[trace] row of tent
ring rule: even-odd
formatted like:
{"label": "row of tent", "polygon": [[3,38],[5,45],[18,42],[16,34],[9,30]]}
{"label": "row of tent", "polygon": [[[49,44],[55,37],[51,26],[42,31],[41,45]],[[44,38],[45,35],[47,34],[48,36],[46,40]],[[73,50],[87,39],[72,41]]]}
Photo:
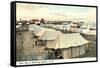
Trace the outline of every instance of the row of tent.
{"label": "row of tent", "polygon": [[[81,26],[80,28],[76,28],[75,30],[75,28],[71,28],[70,25],[66,24],[60,25],[48,24],[41,24],[42,27],[45,27],[59,30],[70,31],[74,32],[87,34],[90,35],[96,35],[96,25],[92,25],[90,24],[91,25],[86,25],[86,24]],[[75,26],[75,25],[74,24],[74,26]],[[91,29],[92,29],[92,30],[91,31]]]}
{"label": "row of tent", "polygon": [[84,36],[82,36],[78,33],[64,34],[59,31],[56,31],[52,29],[41,27],[37,25],[29,25],[29,31],[32,31],[34,35],[38,36],[38,40],[46,41],[46,47],[50,49],[59,49],[63,50],[63,57],[65,58],[69,58],[76,57],[80,55],[83,55],[85,52],[86,48],[86,44],[90,43],[85,39],[82,37]]}

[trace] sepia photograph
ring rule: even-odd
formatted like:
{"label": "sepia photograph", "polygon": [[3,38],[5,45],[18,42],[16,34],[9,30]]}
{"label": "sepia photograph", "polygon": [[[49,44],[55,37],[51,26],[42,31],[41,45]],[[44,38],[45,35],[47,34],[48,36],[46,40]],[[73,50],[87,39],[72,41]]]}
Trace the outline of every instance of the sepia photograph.
{"label": "sepia photograph", "polygon": [[[95,61],[97,60],[96,56],[97,58],[97,23],[96,19],[97,13],[97,7],[83,6],[63,5],[53,4],[35,3],[16,3],[16,43],[16,61],[17,65],[28,65],[33,64],[31,65],[38,64],[44,64],[55,63],[72,62],[91,61]],[[28,62],[27,63],[27,64],[24,63]]]}

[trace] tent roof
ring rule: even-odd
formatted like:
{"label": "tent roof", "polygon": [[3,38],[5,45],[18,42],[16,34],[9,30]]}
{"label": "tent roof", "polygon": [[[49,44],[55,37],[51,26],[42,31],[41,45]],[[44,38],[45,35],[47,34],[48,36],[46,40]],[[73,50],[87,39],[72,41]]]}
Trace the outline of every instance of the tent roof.
{"label": "tent roof", "polygon": [[59,33],[59,31],[45,31],[45,33],[37,39],[44,40],[55,40],[57,37]]}
{"label": "tent roof", "polygon": [[82,37],[79,33],[74,33],[70,34],[63,34],[60,38],[60,43],[61,47],[59,48],[63,48],[64,47],[65,48],[77,46],[80,46],[84,44],[88,43],[88,41]]}
{"label": "tent roof", "polygon": [[31,31],[35,34],[44,29],[44,28],[34,24],[35,25],[29,25],[29,31]]}
{"label": "tent roof", "polygon": [[29,25],[29,31],[32,31],[34,35],[35,34],[37,36],[42,36],[43,35],[45,31],[55,31],[52,29],[46,28],[33,24],[35,25]]}
{"label": "tent roof", "polygon": [[90,31],[83,34],[90,35],[96,35],[96,30],[88,30]]}
{"label": "tent roof", "polygon": [[39,31],[34,35],[38,36],[42,36],[44,34],[45,30],[41,30]]}
{"label": "tent roof", "polygon": [[[53,46],[52,47],[47,45],[48,48],[58,49],[65,48],[73,47],[80,46],[89,42],[83,38],[79,33],[65,34],[60,33],[59,36],[59,42],[57,42],[57,45]],[[59,43],[59,44],[58,45],[58,43]]]}

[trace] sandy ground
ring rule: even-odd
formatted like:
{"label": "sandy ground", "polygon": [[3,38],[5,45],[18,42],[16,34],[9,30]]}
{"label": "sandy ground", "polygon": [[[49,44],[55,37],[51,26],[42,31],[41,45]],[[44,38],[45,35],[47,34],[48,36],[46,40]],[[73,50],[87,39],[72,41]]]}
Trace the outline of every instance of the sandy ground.
{"label": "sandy ground", "polygon": [[[26,60],[39,59],[43,59],[42,56],[43,54],[44,56],[44,48],[46,47],[42,46],[34,46],[34,39],[32,33],[32,32],[25,31],[21,33],[23,35],[17,35],[18,39],[17,37],[17,41],[19,39],[23,39],[23,46],[21,42],[20,45],[18,41],[17,45],[18,43],[17,48],[17,53],[21,54],[21,57],[16,57],[21,59],[18,60]],[[23,55],[22,53],[23,51]],[[21,49],[22,49],[22,50],[21,51]]]}

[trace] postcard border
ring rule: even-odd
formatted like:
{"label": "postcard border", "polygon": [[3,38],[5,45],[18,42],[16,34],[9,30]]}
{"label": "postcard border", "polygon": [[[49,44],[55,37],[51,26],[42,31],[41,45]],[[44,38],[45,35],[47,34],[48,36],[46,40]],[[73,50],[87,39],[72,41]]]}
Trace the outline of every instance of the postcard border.
{"label": "postcard border", "polygon": [[[10,53],[11,51],[10,60],[11,61],[10,64],[11,66],[15,67],[28,66],[34,66],[47,65],[51,65],[60,64],[64,64],[77,63],[81,63],[94,62],[98,62],[98,6],[88,5],[82,5],[70,4],[66,4],[52,3],[48,3],[38,2],[34,2],[20,1],[13,1],[10,3],[11,9],[11,14],[10,12],[11,16],[10,18],[11,20],[11,24],[10,22],[11,28],[10,27],[11,32],[10,30],[11,35],[10,33],[11,38],[10,41],[11,46],[11,50]],[[23,3],[36,4],[42,4],[51,5],[55,5],[68,6],[72,6],[85,7],[95,7],[96,9],[96,60],[94,61],[87,61],[73,62],[69,62],[59,63],[55,63],[43,64],[29,65],[16,65],[16,3]]]}

